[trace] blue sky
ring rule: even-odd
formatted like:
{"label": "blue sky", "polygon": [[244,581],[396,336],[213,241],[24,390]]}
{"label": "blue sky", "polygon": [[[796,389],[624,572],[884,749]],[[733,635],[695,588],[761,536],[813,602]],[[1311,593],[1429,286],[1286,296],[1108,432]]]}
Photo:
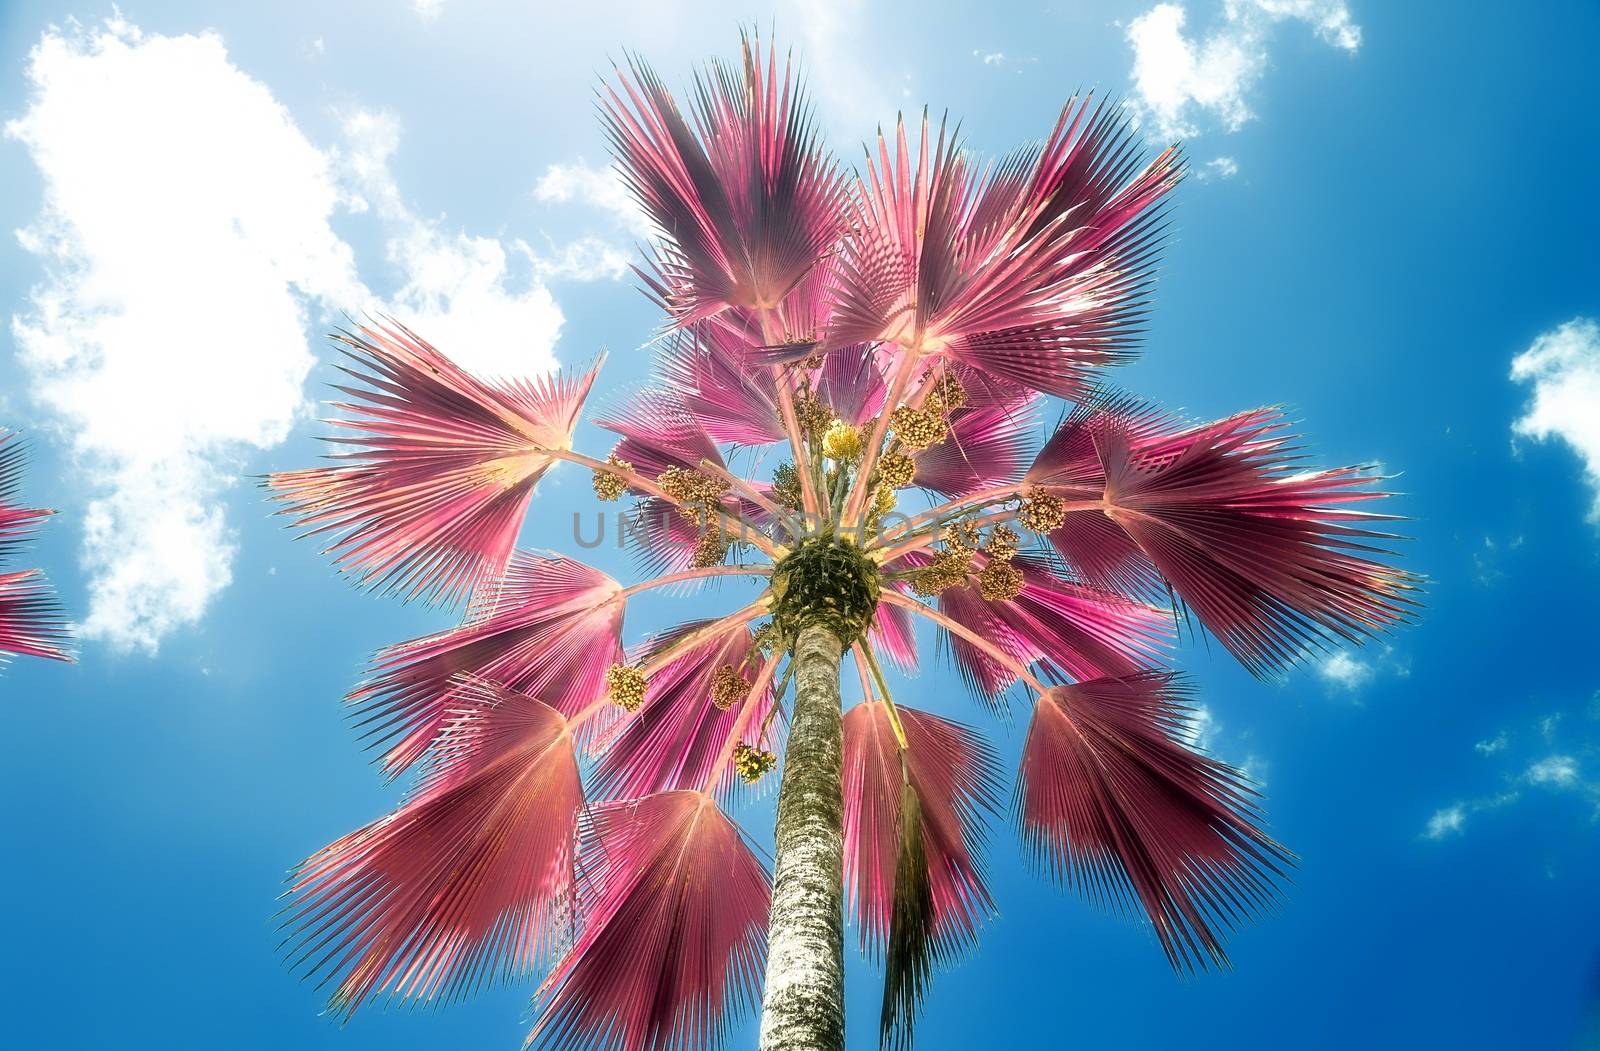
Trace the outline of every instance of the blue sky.
{"label": "blue sky", "polygon": [[[396,802],[354,742],[339,703],[373,648],[445,626],[448,615],[355,592],[271,518],[250,476],[311,463],[331,356],[321,335],[344,310],[390,309],[476,365],[537,370],[611,351],[594,405],[640,379],[655,312],[619,275],[636,232],[607,178],[590,91],[608,56],[636,46],[673,80],[710,51],[730,51],[742,20],[771,24],[807,58],[820,111],[842,155],[899,107],[949,108],[983,152],[1040,135],[1077,87],[1125,95],[1154,135],[1183,133],[1198,176],[1181,188],[1144,359],[1119,377],[1125,386],[1202,417],[1273,402],[1288,405],[1323,464],[1378,461],[1401,474],[1409,564],[1432,578],[1423,621],[1389,640],[1263,685],[1202,644],[1181,655],[1199,683],[1210,749],[1265,782],[1271,830],[1303,858],[1283,907],[1231,939],[1232,973],[1176,980],[1149,932],[1031,879],[1005,826],[994,829],[989,857],[1000,911],[971,960],[939,979],[920,1030],[922,1049],[1012,1046],[1582,1047],[1600,1041],[1600,675],[1594,671],[1600,452],[1599,217],[1592,197],[1600,140],[1589,69],[1600,9],[1577,0],[1524,16],[1500,5],[1321,0],[934,5],[518,4],[454,0],[228,5],[141,0],[110,8],[12,0],[0,6],[0,216],[0,294],[12,321],[0,359],[0,424],[29,432],[35,454],[28,495],[62,511],[33,550],[86,634],[78,666],[14,662],[0,679],[12,744],[0,772],[8,929],[0,967],[9,1047],[519,1047],[531,983],[442,1009],[372,1011],[341,1030],[276,959],[273,911],[288,866]],[[524,542],[570,548],[571,513],[594,510],[583,476],[559,470],[544,484]],[[938,712],[982,719],[932,658],[899,692]],[[878,976],[858,962],[848,992],[852,1047],[875,1040]],[[695,615],[690,603],[656,601],[635,630]],[[992,728],[1006,763],[1014,763],[1021,732]],[[766,839],[771,799],[740,814]],[[625,578],[629,560],[607,548],[595,560]]]}

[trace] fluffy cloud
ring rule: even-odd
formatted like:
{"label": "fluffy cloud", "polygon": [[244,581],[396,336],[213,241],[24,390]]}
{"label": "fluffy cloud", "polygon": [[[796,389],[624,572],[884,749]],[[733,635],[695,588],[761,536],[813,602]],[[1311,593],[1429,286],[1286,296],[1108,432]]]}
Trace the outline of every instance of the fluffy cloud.
{"label": "fluffy cloud", "polygon": [[1374,676],[1374,670],[1372,666],[1356,659],[1347,653],[1340,652],[1317,665],[1317,674],[1330,683],[1348,690],[1356,690],[1368,683]]}
{"label": "fluffy cloud", "polygon": [[1492,739],[1488,739],[1477,742],[1474,746],[1475,750],[1484,755],[1493,755],[1504,750],[1509,745],[1509,737],[1506,731],[1502,731]]}
{"label": "fluffy cloud", "polygon": [[247,450],[281,442],[304,407],[302,385],[315,360],[305,332],[311,309],[323,305],[359,308],[367,301],[349,250],[328,225],[342,198],[325,155],[310,144],[266,88],[231,64],[222,40],[211,34],[147,37],[119,18],[94,31],[48,32],[30,55],[30,108],[5,131],[28,149],[44,180],[44,209],[19,238],[47,273],[11,326],[36,399],[70,432],[83,472],[96,493],[87,510],[83,560],[90,579],[90,602],[82,633],[122,648],[154,650],[163,635],[198,618],[210,599],[229,582],[233,545],[217,502]]}
{"label": "fluffy cloud", "polygon": [[340,159],[363,203],[373,210],[390,233],[386,250],[390,261],[408,278],[383,309],[405,319],[407,325],[469,369],[489,377],[539,374],[555,368],[554,348],[564,322],[560,308],[539,274],[539,259],[525,243],[471,235],[415,213],[406,202],[390,171],[390,160],[400,144],[401,122],[391,113],[358,110],[343,119],[348,152]]}
{"label": "fluffy cloud", "polygon": [[1201,116],[1220,123],[1225,131],[1235,131],[1254,116],[1248,99],[1269,66],[1269,41],[1277,24],[1290,20],[1307,23],[1329,44],[1353,54],[1360,46],[1361,35],[1343,0],[1224,0],[1221,22],[1203,38],[1186,35],[1187,11],[1180,3],[1161,3],[1128,24],[1126,35],[1132,49],[1135,102],[1156,139],[1193,138],[1201,133]]}
{"label": "fluffy cloud", "polygon": [[1590,318],[1577,318],[1539,336],[1530,347],[1512,360],[1511,379],[1532,384],[1533,396],[1525,414],[1514,423],[1514,434],[1541,441],[1555,438],[1567,442],[1583,461],[1587,480],[1596,493],[1589,515],[1590,521],[1600,523],[1600,325]]}
{"label": "fluffy cloud", "polygon": [[1209,707],[1203,704],[1195,704],[1189,714],[1189,720],[1184,724],[1181,736],[1188,746],[1195,749],[1209,752],[1213,750],[1222,728]]}
{"label": "fluffy cloud", "polygon": [[[1581,755],[1594,754],[1597,745],[1593,720],[1579,726],[1575,735],[1561,733],[1562,723],[1561,712],[1537,720],[1531,733],[1516,734],[1503,730],[1490,739],[1478,741],[1473,750],[1498,765],[1498,791],[1460,800],[1437,811],[1424,827],[1423,838],[1439,839],[1450,833],[1462,833],[1467,815],[1494,813],[1542,794],[1524,792],[1531,785],[1565,798],[1586,801],[1592,808],[1592,820],[1600,822],[1600,780],[1586,779],[1574,752]],[[1529,753],[1531,745],[1544,755],[1535,760]],[[1556,739],[1562,736],[1574,737],[1563,746]],[[1499,759],[1494,758],[1514,751],[1522,754]],[[1590,715],[1600,718],[1600,705]]]}
{"label": "fluffy cloud", "polygon": [[1579,781],[1578,765],[1570,755],[1554,755],[1533,763],[1528,769],[1525,776],[1529,783],[1565,788],[1577,785]]}
{"label": "fluffy cloud", "polygon": [[1437,810],[1428,820],[1423,835],[1430,839],[1441,839],[1449,835],[1462,833],[1465,823],[1465,808],[1458,804]]}
{"label": "fluffy cloud", "polygon": [[545,203],[577,203],[596,208],[606,214],[617,224],[641,238],[649,237],[651,233],[649,221],[635,203],[614,169],[590,166],[580,157],[574,163],[549,165],[535,186],[533,192],[535,199]]}
{"label": "fluffy cloud", "polygon": [[[164,636],[195,621],[231,578],[235,544],[222,504],[249,453],[281,443],[310,410],[303,385],[316,360],[309,325],[337,312],[390,311],[481,375],[530,375],[550,370],[564,318],[545,280],[619,276],[626,261],[619,251],[589,238],[540,255],[523,242],[476,236],[416,213],[396,185],[388,165],[401,137],[398,120],[362,110],[346,117],[344,149],[324,152],[310,143],[266,87],[234,66],[217,35],[148,36],[118,17],[95,30],[48,31],[30,57],[30,108],[5,131],[27,148],[43,179],[44,209],[19,237],[46,272],[11,325],[35,398],[70,436],[92,495],[85,514],[83,560],[91,595],[82,634],[122,650],[155,651]],[[391,295],[375,295],[358,276],[353,253],[329,222],[339,212],[369,213],[379,225],[399,281]]]}

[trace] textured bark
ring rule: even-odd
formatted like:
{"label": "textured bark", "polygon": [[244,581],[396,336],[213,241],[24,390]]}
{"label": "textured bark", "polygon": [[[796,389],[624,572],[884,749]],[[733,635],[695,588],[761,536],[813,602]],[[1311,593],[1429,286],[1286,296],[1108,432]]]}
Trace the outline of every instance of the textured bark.
{"label": "textured bark", "polygon": [[763,1011],[759,1051],[842,1051],[844,1044],[842,722],[839,679],[842,644],[828,628],[812,626],[801,629],[795,646],[796,696],[793,723],[787,745],[777,814],[775,870]]}

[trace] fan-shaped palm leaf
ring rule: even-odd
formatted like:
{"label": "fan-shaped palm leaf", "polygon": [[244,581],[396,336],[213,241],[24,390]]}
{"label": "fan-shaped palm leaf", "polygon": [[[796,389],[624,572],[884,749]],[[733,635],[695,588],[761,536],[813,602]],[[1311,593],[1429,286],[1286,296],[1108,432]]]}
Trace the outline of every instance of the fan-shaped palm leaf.
{"label": "fan-shaped palm leaf", "polygon": [[374,993],[447,1000],[494,977],[525,973],[536,967],[549,947],[553,921],[570,907],[581,791],[571,732],[564,716],[535,698],[483,684],[467,684],[453,695],[459,706],[417,791],[398,811],[332,843],[302,864],[293,879],[287,943],[298,968],[338,983],[332,1004],[347,1015]]}
{"label": "fan-shaped palm leaf", "polygon": [[[1024,579],[1021,591],[1012,601],[988,601],[974,582],[952,588],[939,595],[939,611],[993,643],[1024,665],[1039,664],[1040,674],[1061,682],[1130,674],[1149,668],[1170,640],[1173,620],[1167,612],[1125,597],[1060,578],[1043,561],[1024,556],[1014,560]],[[957,665],[967,683],[982,696],[995,701],[1017,681],[1017,674],[964,638],[945,635]]]}
{"label": "fan-shaped palm leaf", "polygon": [[67,662],[73,659],[66,645],[68,637],[66,621],[53,590],[37,570],[0,574],[0,660],[7,654],[39,657]]}
{"label": "fan-shaped palm leaf", "polygon": [[787,62],[780,77],[775,53],[747,35],[740,69],[716,62],[696,82],[694,120],[686,118],[651,68],[635,57],[602,99],[603,118],[624,183],[662,234],[652,273],[645,275],[660,300],[678,324],[690,324],[730,308],[776,308],[832,248],[842,226],[843,179],[820,147],[803,94]]}
{"label": "fan-shaped palm leaf", "polygon": [[580,409],[598,365],[575,378],[488,383],[466,372],[439,351],[398,324],[389,324],[339,336],[355,366],[345,369],[361,386],[339,388],[354,401],[337,406],[347,417],[330,422],[345,432],[332,440],[346,449],[333,455],[338,465],[271,475],[266,484],[309,535],[327,536],[336,562],[363,584],[418,597],[455,602],[505,569],[534,486],[555,461],[549,452],[568,450]]}
{"label": "fan-shaped palm leaf", "polygon": [[1406,619],[1413,604],[1416,579],[1375,559],[1385,552],[1372,545],[1395,538],[1365,525],[1393,518],[1343,506],[1385,496],[1370,486],[1378,477],[1357,466],[1324,471],[1301,471],[1282,419],[1272,410],[1257,410],[1184,432],[1181,450],[1169,453],[1138,448],[1116,429],[1096,433],[1096,448],[1105,473],[1105,514],[1132,540],[1206,626],[1252,671],[1265,675],[1337,640],[1357,641]]}
{"label": "fan-shaped palm leaf", "polygon": [[368,679],[350,693],[358,724],[373,743],[389,745],[383,760],[385,768],[395,774],[422,757],[451,716],[462,674],[542,697],[563,714],[573,715],[604,692],[605,670],[622,659],[621,631],[625,607],[618,599],[622,588],[606,574],[571,559],[520,552],[512,558],[503,581],[482,597],[463,626],[386,648],[375,656]]}
{"label": "fan-shaped palm leaf", "polygon": [[[722,744],[742,716],[739,705],[720,709],[712,701],[712,681],[721,669],[730,668],[752,683],[756,679],[760,656],[747,625],[738,624],[691,647],[651,675],[642,707],[595,746],[602,752],[591,781],[593,795],[603,798],[637,797],[674,789],[698,789],[731,773],[714,769],[722,757]],[[710,623],[703,621],[685,624],[656,638],[638,657],[644,659]],[[769,689],[756,698],[755,725],[759,725],[773,702]]]}
{"label": "fan-shaped palm leaf", "polygon": [[583,837],[584,914],[581,934],[542,988],[543,1012],[528,1044],[543,1048],[587,1047],[602,1051],[668,1051],[714,1047],[726,1033],[730,1013],[748,1007],[764,967],[770,888],[767,875],[738,830],[703,792],[675,791],[635,800],[600,804],[590,810]]}
{"label": "fan-shaped palm leaf", "polygon": [[1275,899],[1273,878],[1281,874],[1291,855],[1256,828],[1252,792],[1240,773],[1179,743],[1187,718],[1180,691],[1170,673],[1149,672],[1123,678],[1104,678],[1051,689],[1037,700],[1017,777],[1017,806],[1024,839],[1035,859],[1055,877],[1100,901],[1117,902],[1130,892],[1147,913],[1174,967],[1196,968],[1225,963],[1220,933]]}
{"label": "fan-shaped palm leaf", "polygon": [[[973,942],[978,925],[993,911],[981,860],[987,816],[998,812],[999,782],[993,751],[973,730],[900,704],[895,708],[908,745],[902,754],[887,703],[868,701],[851,709],[844,716],[845,879],[864,951],[890,954],[884,1009],[885,1033],[901,1031],[909,1044],[911,1016],[927,982],[930,966],[950,963]],[[926,911],[902,907],[897,917],[899,871],[907,865],[906,843],[913,847],[909,857],[924,869],[909,882],[926,890]],[[895,953],[894,947],[915,947],[915,951]],[[916,831],[906,827],[908,809]],[[913,796],[909,809],[903,795]]]}

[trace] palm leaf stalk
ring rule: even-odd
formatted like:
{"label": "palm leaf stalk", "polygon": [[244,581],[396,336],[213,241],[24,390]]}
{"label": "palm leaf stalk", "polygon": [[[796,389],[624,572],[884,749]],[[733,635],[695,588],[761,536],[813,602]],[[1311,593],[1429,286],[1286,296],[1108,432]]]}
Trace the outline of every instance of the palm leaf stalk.
{"label": "palm leaf stalk", "polygon": [[[350,697],[353,718],[391,776],[414,767],[421,778],[397,811],[313,854],[292,877],[284,945],[296,967],[330,985],[336,1012],[389,996],[442,1003],[493,979],[542,972],[533,1047],[663,1051],[714,1046],[741,1011],[760,1005],[762,1051],[836,1051],[844,1044],[844,917],[853,917],[865,956],[885,967],[882,1043],[905,1048],[935,972],[973,949],[992,907],[984,853],[1004,784],[983,732],[893,700],[882,665],[917,666],[916,621],[932,632],[989,719],[1031,714],[1012,807],[1027,853],[1046,875],[1098,901],[1136,904],[1177,969],[1224,965],[1223,934],[1272,902],[1292,856],[1262,831],[1255,792],[1243,776],[1188,743],[1188,686],[1171,667],[1179,605],[1257,675],[1275,676],[1306,655],[1385,632],[1412,615],[1418,581],[1392,564],[1380,476],[1362,467],[1311,471],[1275,410],[1193,423],[1113,392],[1108,371],[1137,350],[1169,196],[1185,170],[1176,148],[1148,158],[1116,105],[1072,100],[1045,141],[985,165],[927,116],[878,140],[858,178],[826,155],[792,64],[747,36],[740,63],[710,65],[683,110],[645,62],[632,57],[599,99],[620,177],[659,232],[639,275],[667,317],[655,377],[596,418],[618,438],[608,455],[572,449],[595,368],[567,378],[492,380],[473,375],[395,320],[339,335],[350,356],[330,465],[271,476],[267,486],[356,582],[464,610],[459,627],[383,649]],[[515,540],[540,477],[558,460],[589,468],[600,499],[633,501],[627,535],[646,577],[628,586],[565,555],[516,551]],[[762,589],[731,612],[626,643],[628,610],[643,591],[742,579]],[[771,875],[733,815],[781,762]],[[839,672],[846,651],[857,663],[862,701],[845,711]]]}

